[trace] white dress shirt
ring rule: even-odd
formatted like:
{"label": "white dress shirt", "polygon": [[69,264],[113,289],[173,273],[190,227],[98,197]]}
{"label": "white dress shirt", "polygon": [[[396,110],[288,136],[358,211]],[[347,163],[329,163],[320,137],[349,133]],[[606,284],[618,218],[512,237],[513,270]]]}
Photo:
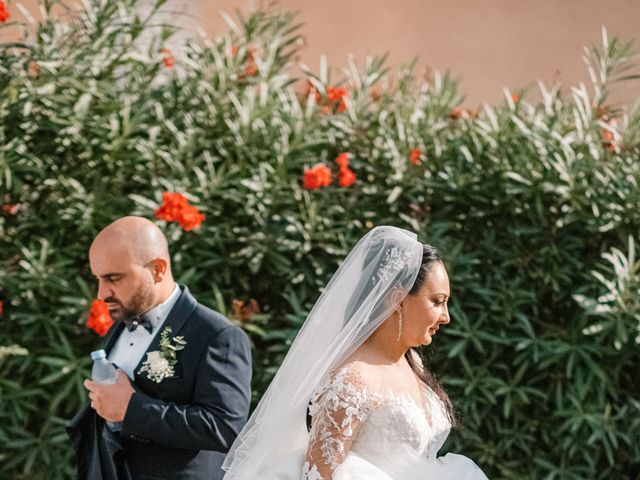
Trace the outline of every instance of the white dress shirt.
{"label": "white dress shirt", "polygon": [[148,348],[151,342],[161,329],[161,327],[168,315],[180,296],[181,290],[176,284],[174,290],[164,302],[154,307],[145,313],[152,326],[152,332],[141,326],[130,332],[126,327],[121,332],[113,347],[110,351],[108,357],[109,361],[119,367],[128,375],[130,379],[134,380],[134,370],[137,366]]}

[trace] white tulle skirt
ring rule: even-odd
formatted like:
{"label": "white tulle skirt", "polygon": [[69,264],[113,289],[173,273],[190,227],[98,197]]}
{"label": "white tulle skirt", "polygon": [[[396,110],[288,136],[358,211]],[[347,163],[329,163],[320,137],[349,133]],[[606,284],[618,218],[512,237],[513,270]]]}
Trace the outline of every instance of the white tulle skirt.
{"label": "white tulle skirt", "polygon": [[474,462],[468,458],[458,454],[448,454],[433,460],[424,459],[419,461],[404,462],[400,459],[387,459],[375,465],[352,451],[342,464],[335,470],[334,480],[487,480],[486,476]]}
{"label": "white tulle skirt", "polygon": [[[450,453],[433,460],[410,458],[396,458],[377,459],[375,465],[370,461],[351,451],[345,460],[334,472],[333,480],[489,480],[486,476],[474,462],[465,456]],[[289,460],[261,471],[259,476],[259,480],[301,480],[302,464],[305,456],[301,453],[291,456]]]}

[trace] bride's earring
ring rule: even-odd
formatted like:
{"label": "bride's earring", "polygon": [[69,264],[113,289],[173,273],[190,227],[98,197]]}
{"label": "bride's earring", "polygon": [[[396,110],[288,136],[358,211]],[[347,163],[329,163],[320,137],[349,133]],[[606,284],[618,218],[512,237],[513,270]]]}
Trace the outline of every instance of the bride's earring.
{"label": "bride's earring", "polygon": [[402,310],[398,310],[398,334],[397,341],[399,342],[401,337],[403,320]]}

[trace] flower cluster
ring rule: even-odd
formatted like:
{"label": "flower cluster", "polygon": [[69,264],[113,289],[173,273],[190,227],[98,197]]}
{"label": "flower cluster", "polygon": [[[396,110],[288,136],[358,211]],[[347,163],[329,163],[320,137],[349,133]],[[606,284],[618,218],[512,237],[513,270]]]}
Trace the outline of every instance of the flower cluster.
{"label": "flower cluster", "polygon": [[347,108],[346,103],[346,99],[348,96],[348,90],[344,87],[338,87],[328,86],[327,89],[326,98],[323,100],[322,96],[316,87],[309,81],[307,83],[307,88],[305,93],[306,97],[313,95],[315,99],[315,101],[321,108],[322,113],[328,114],[336,111],[340,113],[344,112]]}
{"label": "flower cluster", "polygon": [[339,165],[340,171],[339,179],[339,183],[341,187],[348,187],[352,185],[356,182],[356,176],[354,172],[349,168],[349,154],[345,152],[340,153],[336,159],[336,163]]}
{"label": "flower cluster", "polygon": [[312,190],[329,186],[332,179],[331,169],[324,164],[320,163],[313,167],[305,170],[303,179],[304,187],[309,190]]}
{"label": "flower cluster", "polygon": [[619,146],[616,136],[612,130],[602,128],[602,141],[603,147],[607,149],[609,152],[614,153],[618,150]]}
{"label": "flower cluster", "polygon": [[232,302],[233,317],[237,319],[242,322],[246,322],[251,319],[254,315],[260,313],[260,308],[257,301],[255,299],[251,299],[247,302],[241,300],[235,299]]}
{"label": "flower cluster", "polygon": [[[320,163],[313,167],[305,170],[303,181],[305,189],[312,190],[329,186],[332,180],[332,171],[327,165]],[[348,187],[354,184],[357,179],[355,172],[349,168],[349,153],[343,152],[338,155],[335,161],[339,167],[339,173],[338,182],[341,187]]]}
{"label": "flower cluster", "polygon": [[170,49],[166,48],[161,48],[160,52],[163,56],[163,62],[164,64],[167,69],[171,69],[174,67],[175,63],[175,58],[173,54]]}
{"label": "flower cluster", "polygon": [[141,374],[146,372],[149,379],[159,384],[163,379],[172,377],[175,374],[174,367],[177,363],[177,352],[183,350],[187,344],[183,336],[176,336],[170,339],[172,328],[167,326],[161,331],[160,351],[152,351],[147,353],[147,357],[139,372]]}
{"label": "flower cluster", "polygon": [[27,74],[32,78],[37,78],[39,75],[41,70],[41,66],[35,61],[33,60],[28,63],[27,70]]}
{"label": "flower cluster", "polygon": [[415,166],[420,165],[423,154],[420,148],[414,148],[410,150],[409,155],[409,160],[412,164],[417,165]]}
{"label": "flower cluster", "polygon": [[139,372],[141,374],[146,372],[149,379],[159,384],[164,378],[171,378],[174,374],[174,368],[169,364],[168,360],[163,357],[159,351],[147,352],[147,357]]}
{"label": "flower cluster", "polygon": [[237,54],[238,50],[238,47],[235,45],[229,45],[227,49],[225,51],[226,55],[232,58],[235,58]]}
{"label": "flower cluster", "polygon": [[0,0],[0,23],[5,23],[10,17],[10,15],[7,9],[6,5],[4,1]]}
{"label": "flower cluster", "polygon": [[601,133],[602,144],[610,153],[614,154],[620,152],[621,140],[617,127],[618,122],[616,118],[611,118],[605,113],[598,113],[602,128]]}
{"label": "flower cluster", "polygon": [[2,205],[2,211],[8,215],[14,215],[16,214],[18,210],[18,205],[14,204],[7,203],[7,204]]}
{"label": "flower cluster", "polygon": [[[239,74],[241,79],[246,79],[246,77],[251,77],[257,75],[259,70],[257,60],[259,57],[259,50],[257,46],[249,46],[246,50],[246,59],[244,65],[244,71]],[[240,51],[239,47],[236,45],[229,45],[225,50],[225,54],[229,57],[235,59]]]}
{"label": "flower cluster", "polygon": [[327,98],[332,106],[337,106],[337,111],[342,112],[346,110],[346,105],[345,100],[348,96],[348,92],[346,88],[342,87],[328,87],[327,92]]}
{"label": "flower cluster", "polygon": [[87,327],[93,330],[97,334],[101,336],[105,335],[113,324],[114,323],[112,319],[109,311],[105,302],[101,300],[96,299],[92,303],[88,316],[87,323]]}
{"label": "flower cluster", "polygon": [[382,89],[378,86],[373,86],[369,91],[369,96],[371,100],[375,102],[379,101],[382,96]]}
{"label": "flower cluster", "polygon": [[456,107],[450,112],[449,117],[454,120],[465,119],[478,118],[478,113],[462,107]]}
{"label": "flower cluster", "polygon": [[170,222],[176,222],[180,224],[185,231],[189,231],[193,229],[198,229],[205,219],[205,215],[200,213],[197,208],[189,204],[187,198],[180,193],[170,192],[163,192],[163,204],[155,211],[155,215],[158,220],[162,220]]}
{"label": "flower cluster", "polygon": [[249,47],[247,51],[246,69],[245,71],[247,76],[253,76],[257,74],[258,68],[256,60],[257,54],[257,47]]}

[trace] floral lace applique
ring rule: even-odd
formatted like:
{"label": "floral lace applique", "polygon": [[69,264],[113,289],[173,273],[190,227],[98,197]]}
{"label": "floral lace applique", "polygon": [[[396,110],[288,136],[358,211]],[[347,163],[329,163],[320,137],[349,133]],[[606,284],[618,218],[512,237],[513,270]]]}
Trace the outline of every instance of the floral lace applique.
{"label": "floral lace applique", "polygon": [[359,426],[366,418],[372,405],[371,391],[366,382],[358,373],[351,369],[342,368],[333,375],[319,388],[314,392],[309,409],[312,420],[310,435],[311,439],[307,453],[307,461],[303,468],[303,480],[323,480],[331,478],[334,471],[344,460],[355,437]]}
{"label": "floral lace applique", "polygon": [[372,277],[372,283],[375,284],[382,281],[389,281],[398,272],[406,268],[409,262],[410,253],[406,251],[403,251],[396,247],[392,247],[387,252],[379,268]]}
{"label": "floral lace applique", "polygon": [[[353,365],[347,365],[332,373],[316,390],[312,396],[309,411],[311,418],[310,440],[302,473],[302,480],[331,480],[336,470],[345,460],[350,450],[356,449],[361,458],[378,459],[387,458],[395,448],[400,453],[410,451],[415,455],[433,460],[447,437],[450,427],[444,405],[432,390],[425,386],[420,399],[416,399],[408,392],[398,392],[388,388],[374,387]],[[421,366],[420,358],[415,360]]]}

